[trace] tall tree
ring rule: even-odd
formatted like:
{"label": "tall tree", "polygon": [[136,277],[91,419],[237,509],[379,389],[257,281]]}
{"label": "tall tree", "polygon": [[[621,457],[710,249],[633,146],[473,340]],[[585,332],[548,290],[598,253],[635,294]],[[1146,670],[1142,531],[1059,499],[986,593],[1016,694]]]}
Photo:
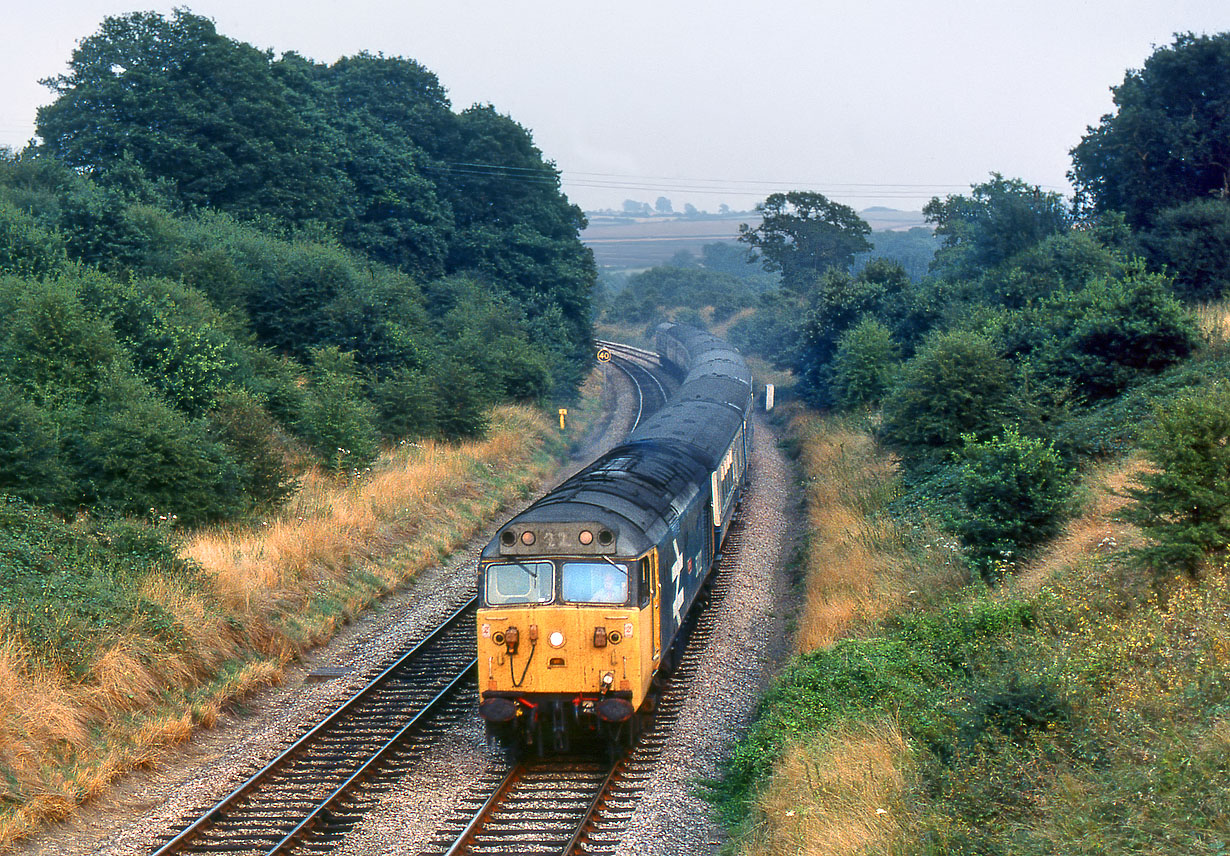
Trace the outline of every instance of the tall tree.
{"label": "tall tree", "polygon": [[218,34],[212,21],[180,9],[169,19],[157,13],[135,13],[105,19],[98,33],[83,40],[72,54],[68,73],[43,82],[58,94],[56,101],[38,110],[37,127],[44,151],[75,167],[97,174],[131,159],[151,175],[171,182],[188,205],[215,207],[247,218],[263,214],[291,222],[333,219],[346,193],[346,183],[334,161],[339,138],[310,105],[271,74],[272,55]]}
{"label": "tall tree", "polygon": [[767,270],[781,272],[784,286],[797,291],[805,291],[819,274],[833,267],[845,272],[852,265],[855,255],[872,249],[867,237],[871,231],[870,226],[850,207],[830,200],[818,192],[792,191],[772,194],[754,209],[763,216],[761,223],[754,228],[745,223],[740,225],[739,240],[760,253],[763,265]]}
{"label": "tall tree", "polygon": [[1122,211],[1133,226],[1147,226],[1158,211],[1199,197],[1230,195],[1230,32],[1211,35],[1177,34],[1173,45],[1158,48],[1139,70],[1128,71],[1122,84],[1112,88],[1116,112],[1102,116],[1097,127],[1091,127],[1072,152],[1073,166],[1068,175],[1076,189],[1076,200],[1082,211]]}
{"label": "tall tree", "polygon": [[1016,179],[1006,179],[998,173],[993,173],[989,181],[972,186],[970,195],[950,195],[944,201],[934,198],[922,209],[927,221],[935,225],[935,234],[944,240],[932,268],[950,279],[972,278],[1030,248],[1049,236],[1067,231],[1071,224],[1071,217],[1062,196]]}

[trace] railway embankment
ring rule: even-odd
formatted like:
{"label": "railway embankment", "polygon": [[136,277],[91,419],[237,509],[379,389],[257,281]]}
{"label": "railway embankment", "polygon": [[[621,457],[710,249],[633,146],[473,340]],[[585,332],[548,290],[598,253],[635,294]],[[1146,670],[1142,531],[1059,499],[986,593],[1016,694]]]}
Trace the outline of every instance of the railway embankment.
{"label": "railway embankment", "polygon": [[[43,648],[6,641],[0,648],[0,755],[9,771],[0,812],[0,849],[51,821],[73,817],[81,804],[107,793],[129,770],[163,765],[175,747],[265,686],[281,682],[291,666],[365,610],[466,543],[507,505],[527,496],[568,457],[567,443],[545,415],[525,407],[496,408],[486,439],[458,444],[411,442],[387,450],[370,469],[345,479],[313,471],[302,474],[299,491],[282,510],[250,525],[172,533],[136,521],[97,532],[13,508],[0,553],[24,588],[23,614],[46,616],[26,623],[38,629]],[[601,384],[587,386],[587,403],[573,410],[570,435],[576,435],[601,407]],[[71,565],[51,562],[67,550],[77,558]]]}
{"label": "railway embankment", "polygon": [[760,716],[737,746],[719,789],[719,808],[734,831],[729,852],[827,854],[862,852],[1160,853],[1221,851],[1230,833],[1230,577],[1226,564],[1213,561],[1201,575],[1158,579],[1143,573],[1129,551],[1143,536],[1116,515],[1141,461],[1128,457],[1094,467],[1083,477],[1081,510],[1054,541],[997,585],[968,580],[958,544],[917,513],[899,514],[902,484],[896,463],[858,422],[796,412],[786,429],[803,473],[807,495],[807,545],[802,554],[795,655],[763,698]]}

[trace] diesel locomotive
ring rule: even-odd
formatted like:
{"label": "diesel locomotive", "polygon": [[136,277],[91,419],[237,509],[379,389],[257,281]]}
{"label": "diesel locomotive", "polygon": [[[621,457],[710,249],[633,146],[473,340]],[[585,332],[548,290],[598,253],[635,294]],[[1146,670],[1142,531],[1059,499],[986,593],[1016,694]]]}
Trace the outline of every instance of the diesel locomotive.
{"label": "diesel locomotive", "polygon": [[610,743],[632,741],[641,715],[648,713],[657,677],[671,668],[686,617],[712,568],[728,531],[746,481],[752,434],[753,379],[738,350],[707,333],[677,324],[660,325],[654,341],[662,360],[684,378],[675,396],[617,446],[503,525],[479,557],[477,639],[481,698],[479,710],[492,740],[562,752],[576,735],[596,733]]}

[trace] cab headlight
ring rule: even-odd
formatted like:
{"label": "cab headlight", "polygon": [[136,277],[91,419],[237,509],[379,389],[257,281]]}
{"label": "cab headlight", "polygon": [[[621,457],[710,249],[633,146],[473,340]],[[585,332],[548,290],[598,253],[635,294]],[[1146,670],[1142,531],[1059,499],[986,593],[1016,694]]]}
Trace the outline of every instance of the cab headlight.
{"label": "cab headlight", "polygon": [[564,642],[564,634],[560,631],[557,630],[550,633],[548,641],[551,646],[555,648],[559,648],[563,646]]}

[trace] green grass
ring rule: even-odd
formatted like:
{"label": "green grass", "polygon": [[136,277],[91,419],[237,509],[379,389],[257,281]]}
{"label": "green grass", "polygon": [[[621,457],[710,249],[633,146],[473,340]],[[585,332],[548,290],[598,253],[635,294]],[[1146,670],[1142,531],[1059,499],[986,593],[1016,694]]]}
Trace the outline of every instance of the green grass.
{"label": "green grass", "polygon": [[[1230,563],[1215,564],[1194,581],[1179,573],[1160,580],[1135,564],[1130,550],[1139,537],[1127,526],[1096,517],[1092,502],[1089,519],[1074,522],[1090,533],[1112,526],[1101,546],[1066,551],[1029,589],[1009,581],[995,588],[976,583],[943,599],[920,597],[882,620],[824,649],[794,657],[776,678],[748,732],[735,746],[724,775],[709,788],[717,811],[733,832],[727,852],[777,853],[791,850],[802,816],[817,829],[848,827],[859,783],[849,780],[849,794],[784,787],[790,757],[841,769],[824,745],[888,721],[904,735],[909,750],[898,764],[904,780],[892,823],[856,840],[875,853],[1049,856],[1053,854],[1230,854]],[[936,483],[923,479],[892,506],[900,515],[926,514]],[[1180,390],[1190,384],[1176,375],[1166,387]]]}
{"label": "green grass", "polygon": [[96,656],[116,641],[134,632],[171,647],[185,640],[172,615],[140,595],[140,583],[151,574],[191,579],[198,571],[175,555],[174,547],[159,530],[137,523],[122,521],[69,523],[13,497],[0,499],[0,605],[7,617],[6,635],[16,635],[26,643],[35,662],[46,668],[61,668],[74,677],[85,677]]}

